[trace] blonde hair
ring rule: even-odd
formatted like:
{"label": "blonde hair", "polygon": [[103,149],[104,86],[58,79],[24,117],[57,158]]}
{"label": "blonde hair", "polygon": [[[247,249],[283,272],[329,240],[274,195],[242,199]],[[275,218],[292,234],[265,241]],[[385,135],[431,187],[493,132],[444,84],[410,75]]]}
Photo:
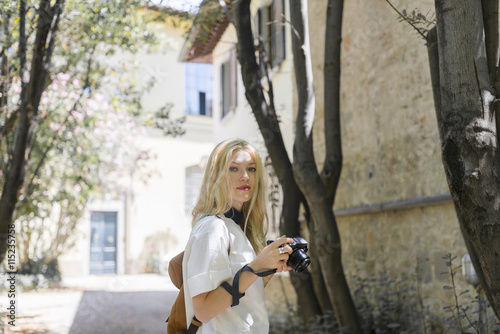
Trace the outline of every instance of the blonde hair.
{"label": "blonde hair", "polygon": [[265,235],[267,234],[268,222],[266,199],[266,187],[265,172],[263,164],[256,150],[246,141],[239,139],[228,139],[218,144],[214,149],[209,157],[205,171],[199,196],[196,204],[192,212],[193,218],[193,226],[199,216],[214,215],[219,215],[224,213],[231,209],[232,197],[232,193],[229,183],[229,168],[230,160],[233,154],[238,151],[243,150],[247,151],[252,157],[256,165],[256,180],[253,194],[251,199],[243,204],[242,211],[244,218],[244,226],[243,230],[257,254],[265,245]]}

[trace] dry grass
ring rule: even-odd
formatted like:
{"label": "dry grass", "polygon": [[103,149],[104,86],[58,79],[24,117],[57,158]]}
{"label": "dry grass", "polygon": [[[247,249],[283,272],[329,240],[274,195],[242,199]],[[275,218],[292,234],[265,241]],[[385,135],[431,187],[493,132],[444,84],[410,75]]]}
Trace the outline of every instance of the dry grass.
{"label": "dry grass", "polygon": [[10,319],[4,319],[3,323],[4,327],[1,329],[0,333],[5,334],[56,334],[49,330],[44,327],[44,325],[37,322],[36,317],[17,317],[16,319],[15,326],[10,325],[6,322]]}

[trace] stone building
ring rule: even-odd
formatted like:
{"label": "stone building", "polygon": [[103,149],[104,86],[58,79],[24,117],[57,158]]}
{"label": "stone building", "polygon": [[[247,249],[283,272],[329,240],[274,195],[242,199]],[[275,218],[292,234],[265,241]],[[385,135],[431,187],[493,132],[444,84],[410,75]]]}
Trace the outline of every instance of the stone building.
{"label": "stone building", "polygon": [[[341,106],[343,167],[334,207],[341,236],[344,267],[348,276],[361,275],[372,274],[379,278],[386,274],[388,280],[400,281],[406,277],[408,286],[415,287],[421,282],[421,297],[432,314],[441,313],[444,306],[452,303],[453,292],[442,287],[450,284],[449,268],[443,258],[449,253],[454,257],[453,266],[458,267],[467,251],[460,230],[441,161],[441,149],[435,113],[425,40],[407,23],[399,22],[398,15],[385,1],[370,2],[355,0],[345,2],[342,47]],[[323,70],[324,37],[324,32],[326,0],[310,2],[309,15],[310,27],[311,41],[316,99],[315,139],[315,154],[320,165],[324,159],[323,116]],[[393,1],[398,10],[417,10],[426,15],[433,12],[433,0]],[[459,292],[473,288],[458,271],[455,281]],[[472,298],[476,293],[470,293],[461,298]],[[355,283],[351,281],[351,290]]]}
{"label": "stone building", "polygon": [[[451,253],[453,268],[458,268],[467,252],[449,192],[441,159],[441,149],[435,113],[425,40],[409,25],[400,21],[397,13],[384,1],[369,1],[354,0],[345,2],[344,9],[342,51],[341,106],[343,169],[334,207],[341,236],[343,264],[352,292],[360,293],[360,282],[372,282],[372,299],[357,302],[376,303],[376,297],[410,293],[409,299],[421,300],[428,314],[443,316],[443,307],[454,303],[453,291],[442,287],[451,285],[447,255]],[[314,144],[316,160],[320,170],[324,159],[323,96],[323,72],[325,24],[327,0],[316,0],[308,2],[310,35],[316,103],[316,115],[314,127]],[[274,94],[277,98],[292,101],[292,110],[287,103],[283,114],[292,120],[281,124],[290,157],[293,140],[293,116],[296,112],[295,87]],[[208,49],[212,51],[214,64],[221,62],[215,50],[228,50],[228,43],[235,43],[234,27],[225,23],[216,39]],[[433,0],[394,0],[393,5],[400,10],[418,11],[433,19]],[[457,293],[467,290],[473,291],[460,296],[461,302],[467,306],[475,296],[474,284],[467,281],[460,268],[455,277]],[[294,84],[293,71],[288,61],[275,69]],[[252,6],[266,8],[274,1],[252,1]],[[287,25],[286,49],[290,51],[290,29]],[[466,264],[464,273],[474,279],[474,272]],[[220,97],[214,93],[214,106],[221,104]],[[217,87],[218,71],[214,69],[214,79]],[[252,13],[257,16],[258,10],[252,7]],[[289,17],[287,7],[284,16]]]}

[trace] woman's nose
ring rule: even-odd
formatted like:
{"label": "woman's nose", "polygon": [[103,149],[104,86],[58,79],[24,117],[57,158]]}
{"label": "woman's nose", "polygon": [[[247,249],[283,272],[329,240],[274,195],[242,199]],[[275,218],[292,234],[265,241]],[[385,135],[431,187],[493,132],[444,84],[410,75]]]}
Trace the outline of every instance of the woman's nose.
{"label": "woman's nose", "polygon": [[245,179],[245,180],[249,178],[248,175],[247,171],[245,170],[244,169],[241,175],[240,179]]}

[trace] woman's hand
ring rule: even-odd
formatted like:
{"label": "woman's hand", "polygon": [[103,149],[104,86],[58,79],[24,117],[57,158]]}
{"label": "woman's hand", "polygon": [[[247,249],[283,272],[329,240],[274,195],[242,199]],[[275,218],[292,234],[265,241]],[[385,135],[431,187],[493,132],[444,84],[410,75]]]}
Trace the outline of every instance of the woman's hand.
{"label": "woman's hand", "polygon": [[282,236],[270,244],[265,247],[259,254],[249,265],[253,269],[257,272],[259,272],[271,269],[277,269],[277,272],[285,272],[292,269],[291,267],[287,265],[287,261],[289,257],[293,250],[288,244],[293,243],[293,239]]}

